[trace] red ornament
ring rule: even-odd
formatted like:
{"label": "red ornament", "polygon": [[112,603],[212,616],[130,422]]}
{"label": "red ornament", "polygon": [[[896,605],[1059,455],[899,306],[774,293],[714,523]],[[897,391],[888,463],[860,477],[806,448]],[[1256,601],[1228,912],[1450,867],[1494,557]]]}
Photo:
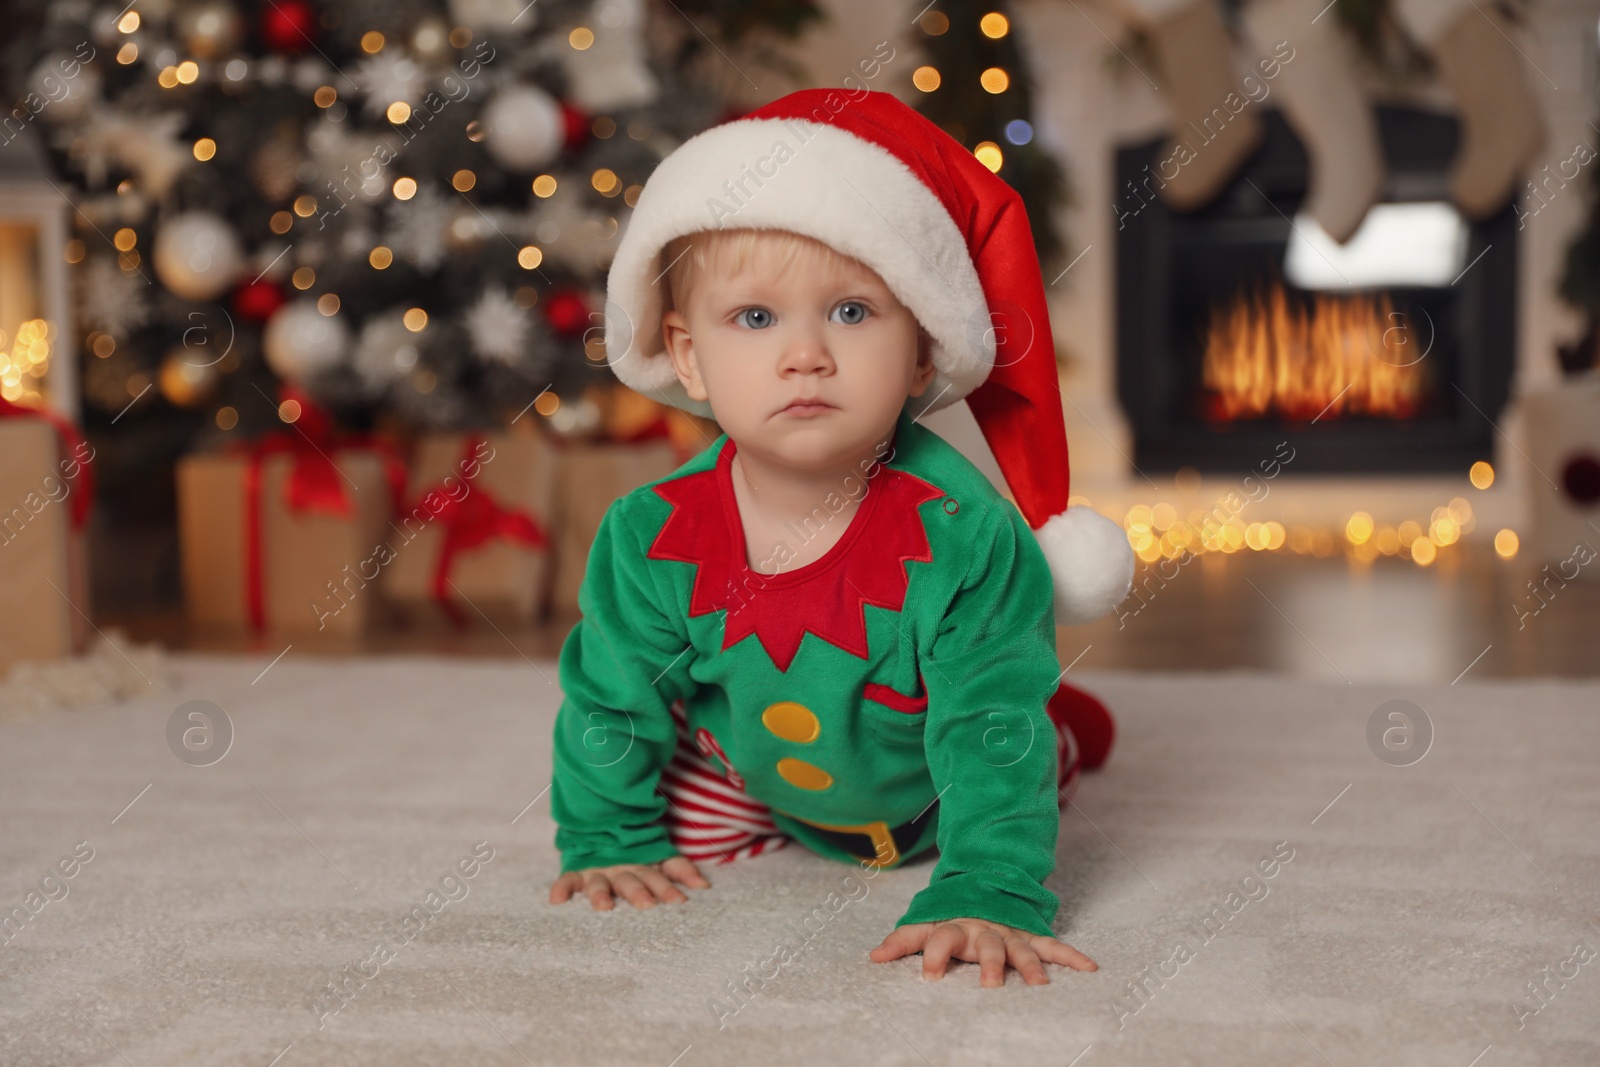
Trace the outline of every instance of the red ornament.
{"label": "red ornament", "polygon": [[588,115],[565,101],[559,101],[564,123],[564,151],[576,151],[587,141],[591,132],[591,119]]}
{"label": "red ornament", "polygon": [[299,53],[314,45],[313,32],[316,28],[318,20],[313,6],[305,0],[270,0],[263,12],[260,26],[262,39],[269,48],[277,52]]}
{"label": "red ornament", "polygon": [[568,340],[582,333],[590,324],[588,304],[580,292],[574,289],[566,289],[554,292],[542,307],[545,319],[558,336]]}
{"label": "red ornament", "polygon": [[259,279],[241,284],[235,289],[233,296],[234,311],[241,319],[254,322],[265,322],[287,299],[284,291],[279,285],[269,280]]}

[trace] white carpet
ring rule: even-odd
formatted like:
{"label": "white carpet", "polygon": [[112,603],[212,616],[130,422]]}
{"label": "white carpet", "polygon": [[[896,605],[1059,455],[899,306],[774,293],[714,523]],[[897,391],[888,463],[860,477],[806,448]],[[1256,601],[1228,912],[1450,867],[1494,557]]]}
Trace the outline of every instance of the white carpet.
{"label": "white carpet", "polygon": [[[1108,769],[1088,777],[1061,827],[1057,932],[1101,963],[1095,974],[1050,967],[1051,985],[980,990],[976,965],[956,962],[943,982],[920,982],[920,956],[880,966],[866,959],[931,871],[931,859],[852,885],[848,869],[797,848],[708,872],[714,884],[684,905],[594,913],[581,899],[554,908],[545,899],[557,866],[547,800],[550,726],[559,701],[554,663],[422,659],[319,660],[292,652],[252,684],[270,657],[176,657],[177,689],[136,702],[0,722],[0,911],[10,913],[83,841],[94,852],[0,948],[0,1065],[307,1065],[884,1063],[1422,1065],[1600,1064],[1600,923],[1600,685],[1553,682],[1486,683],[1414,689],[1312,684],[1247,675],[1076,675],[1117,711],[1124,733]],[[1408,768],[1381,763],[1365,740],[1372,710],[1399,697],[1424,707],[1437,733],[1425,758]],[[217,702],[236,729],[228,754],[207,768],[181,763],[166,740],[171,711],[192,698]],[[494,857],[445,889],[456,896],[411,926],[406,919],[482,840]],[[350,964],[352,999],[319,1029],[310,995]],[[1270,880],[1243,881],[1279,841],[1294,855]],[[759,974],[745,1003],[730,1000],[730,984]],[[798,954],[785,967],[768,963],[782,944]],[[1216,907],[1209,942],[1195,927]],[[1143,971],[1143,1000],[1128,990]]]}

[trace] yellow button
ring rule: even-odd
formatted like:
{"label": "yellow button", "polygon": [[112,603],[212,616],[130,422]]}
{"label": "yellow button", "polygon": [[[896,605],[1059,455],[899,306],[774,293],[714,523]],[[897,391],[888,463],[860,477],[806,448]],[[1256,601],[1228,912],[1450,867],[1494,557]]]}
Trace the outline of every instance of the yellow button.
{"label": "yellow button", "polygon": [[762,714],[763,725],[771,732],[782,739],[799,743],[807,743],[815,740],[820,735],[820,723],[813,711],[800,704],[786,701],[776,703],[768,707]]}
{"label": "yellow button", "polygon": [[820,768],[805,761],[786,757],[779,760],[776,766],[778,773],[791,784],[799,788],[810,790],[825,790],[833,784],[832,776]]}

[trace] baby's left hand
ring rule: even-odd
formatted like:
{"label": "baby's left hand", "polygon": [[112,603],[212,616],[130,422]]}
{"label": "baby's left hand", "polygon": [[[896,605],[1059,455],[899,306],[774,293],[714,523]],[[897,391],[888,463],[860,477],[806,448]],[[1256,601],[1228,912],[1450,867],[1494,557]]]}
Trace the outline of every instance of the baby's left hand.
{"label": "baby's left hand", "polygon": [[1096,962],[1063,941],[977,918],[956,918],[934,923],[911,923],[893,930],[868,956],[875,962],[886,962],[920,951],[923,955],[923,979],[941,979],[951,956],[970,962],[980,962],[980,987],[1003,987],[1007,963],[1019,971],[1028,985],[1049,984],[1040,959],[1084,971],[1097,970]]}

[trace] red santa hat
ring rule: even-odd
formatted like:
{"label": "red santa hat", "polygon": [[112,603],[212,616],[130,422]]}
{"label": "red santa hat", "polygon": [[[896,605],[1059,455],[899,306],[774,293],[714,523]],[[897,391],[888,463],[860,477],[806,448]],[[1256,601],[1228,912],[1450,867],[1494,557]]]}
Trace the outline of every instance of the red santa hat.
{"label": "red santa hat", "polygon": [[1069,506],[1069,461],[1055,353],[1040,269],[1025,209],[1017,192],[943,130],[889,93],[801,90],[694,136],[661,161],[642,189],[609,271],[605,324],[607,357],[618,378],[631,389],[708,418],[710,407],[687,396],[663,347],[660,250],[672,239],[697,231],[744,228],[786,230],[814,238],[874,269],[930,335],[935,376],[922,396],[907,399],[914,417],[966,399],[1025,520],[1034,531],[1053,572],[1056,622],[1071,625],[1101,617],[1123,599],[1131,585],[1134,558],[1121,526],[1084,506]]}

